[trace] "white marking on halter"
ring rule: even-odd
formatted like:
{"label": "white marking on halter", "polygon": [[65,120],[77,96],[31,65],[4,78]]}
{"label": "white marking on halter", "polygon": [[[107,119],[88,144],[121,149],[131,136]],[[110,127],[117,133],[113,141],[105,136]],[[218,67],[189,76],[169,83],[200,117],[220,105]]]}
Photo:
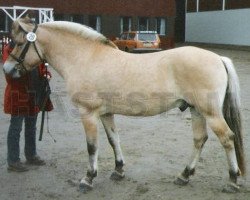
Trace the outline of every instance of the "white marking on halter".
{"label": "white marking on halter", "polygon": [[37,38],[36,34],[34,32],[30,32],[26,35],[26,39],[30,42],[35,42]]}

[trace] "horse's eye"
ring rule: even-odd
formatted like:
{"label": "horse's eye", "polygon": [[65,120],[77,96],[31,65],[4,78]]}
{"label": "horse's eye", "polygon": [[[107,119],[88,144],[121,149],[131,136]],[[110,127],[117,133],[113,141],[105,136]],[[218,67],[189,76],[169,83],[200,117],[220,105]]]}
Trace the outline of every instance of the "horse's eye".
{"label": "horse's eye", "polygon": [[17,47],[18,50],[22,50],[23,46],[23,44],[18,44]]}
{"label": "horse's eye", "polygon": [[18,43],[17,46],[18,47],[22,47],[23,44],[22,43]]}

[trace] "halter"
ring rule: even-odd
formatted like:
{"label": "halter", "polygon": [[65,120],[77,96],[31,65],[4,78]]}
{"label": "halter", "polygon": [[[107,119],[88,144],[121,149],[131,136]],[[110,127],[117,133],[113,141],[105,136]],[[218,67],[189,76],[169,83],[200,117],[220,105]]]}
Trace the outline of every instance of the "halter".
{"label": "halter", "polygon": [[35,43],[37,37],[35,33],[38,27],[36,23],[35,26],[32,32],[28,32],[21,27],[22,31],[26,33],[27,42],[26,43],[19,57],[19,58],[14,55],[11,52],[10,55],[14,60],[18,62],[19,65],[17,65],[16,64],[15,69],[23,73],[27,73],[27,70],[23,64],[25,57],[31,44],[31,42],[34,46],[36,52],[39,58],[42,63],[45,63],[45,60],[43,59],[42,58],[38,51],[37,47]]}

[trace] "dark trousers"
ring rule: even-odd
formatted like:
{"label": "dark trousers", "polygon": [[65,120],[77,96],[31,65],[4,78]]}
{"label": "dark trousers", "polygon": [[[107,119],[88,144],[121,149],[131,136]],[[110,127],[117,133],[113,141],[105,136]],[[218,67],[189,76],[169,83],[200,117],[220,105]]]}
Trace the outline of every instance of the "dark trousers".
{"label": "dark trousers", "polygon": [[20,148],[19,144],[20,138],[20,134],[22,130],[23,121],[24,121],[25,143],[24,151],[26,159],[30,159],[36,155],[36,127],[37,115],[33,115],[35,116],[11,116],[10,123],[7,140],[7,144],[8,148],[7,157],[8,164],[14,163],[20,161]]}

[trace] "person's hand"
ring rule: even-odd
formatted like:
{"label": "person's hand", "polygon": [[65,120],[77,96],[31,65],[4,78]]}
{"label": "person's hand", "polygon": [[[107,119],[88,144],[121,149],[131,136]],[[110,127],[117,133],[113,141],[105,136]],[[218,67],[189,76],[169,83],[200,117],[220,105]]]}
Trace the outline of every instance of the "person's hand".
{"label": "person's hand", "polygon": [[44,76],[49,82],[51,78],[51,75],[49,74],[44,74]]}
{"label": "person's hand", "polygon": [[[46,69],[46,74],[44,74],[44,76],[49,82],[51,78],[51,76],[50,71],[49,73]],[[49,65],[48,63],[45,63],[45,66],[47,70]]]}

